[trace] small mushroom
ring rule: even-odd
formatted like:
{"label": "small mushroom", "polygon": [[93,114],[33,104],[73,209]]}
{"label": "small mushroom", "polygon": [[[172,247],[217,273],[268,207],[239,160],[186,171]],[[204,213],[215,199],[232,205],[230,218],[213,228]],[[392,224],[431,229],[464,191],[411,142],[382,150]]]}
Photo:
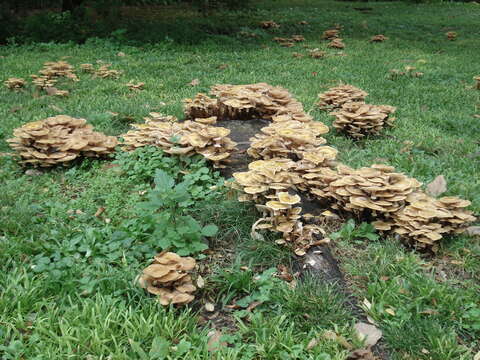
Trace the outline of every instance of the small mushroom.
{"label": "small mushroom", "polygon": [[171,252],[162,252],[154,257],[154,262],[143,270],[143,274],[139,277],[138,281],[139,285],[150,293],[157,296],[159,301],[163,305],[167,305],[174,304],[183,305],[191,302],[195,297],[191,294],[196,290],[196,286],[192,284],[192,279],[188,272],[194,270],[196,263],[194,259],[190,257],[183,257]]}

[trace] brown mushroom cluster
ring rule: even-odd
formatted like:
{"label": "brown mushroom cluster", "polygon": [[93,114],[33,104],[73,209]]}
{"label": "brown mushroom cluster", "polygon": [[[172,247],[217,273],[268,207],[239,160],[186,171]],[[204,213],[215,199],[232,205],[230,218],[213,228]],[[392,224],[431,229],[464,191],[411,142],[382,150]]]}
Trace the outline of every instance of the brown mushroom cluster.
{"label": "brown mushroom cluster", "polygon": [[389,38],[382,34],[377,34],[379,35],[375,35],[371,37],[370,41],[373,42],[382,42],[388,40]]}
{"label": "brown mushroom cluster", "polygon": [[253,159],[268,159],[280,157],[288,157],[307,151],[318,150],[321,152],[320,146],[326,143],[326,140],[321,136],[329,131],[328,127],[321,122],[312,121],[308,122],[302,122],[293,120],[274,122],[268,126],[261,129],[261,133],[250,139],[251,144],[248,153]]}
{"label": "brown mushroom cluster", "polygon": [[338,29],[330,29],[323,32],[322,39],[331,40],[335,39],[339,37],[340,30]]}
{"label": "brown mushroom cluster", "polygon": [[219,112],[218,99],[210,98],[207,94],[199,93],[192,99],[189,98],[184,100],[184,112],[187,119],[201,118],[205,118],[213,116],[217,116]]}
{"label": "brown mushroom cluster", "polygon": [[278,28],[281,26],[275,22],[276,21],[270,20],[268,21],[262,21],[260,24],[261,27],[265,29],[269,29]]}
{"label": "brown mushroom cluster", "polygon": [[95,69],[93,65],[94,64],[89,63],[85,63],[80,65],[81,70],[88,73],[94,73]]}
{"label": "brown mushroom cluster", "polygon": [[107,136],[102,133],[93,131],[92,125],[89,125],[85,119],[75,118],[64,115],[60,115],[42,120],[28,123],[14,130],[14,138],[7,140],[12,148],[22,157],[22,163],[31,164],[35,166],[48,167],[60,164],[65,165],[77,158],[82,156],[91,157],[101,157],[114,152],[118,140],[112,136]]}
{"label": "brown mushroom cluster", "polygon": [[473,78],[476,82],[475,87],[477,90],[480,90],[480,76],[476,76]]}
{"label": "brown mushroom cluster", "polygon": [[458,35],[457,33],[453,31],[450,31],[445,34],[447,38],[447,39],[452,41],[457,39]]}
{"label": "brown mushroom cluster", "polygon": [[437,242],[442,239],[444,234],[460,233],[463,232],[468,224],[476,219],[470,211],[464,209],[470,205],[470,201],[464,200],[457,197],[444,197],[437,199],[433,198],[422,192],[421,191],[410,193],[406,199],[408,205],[396,212],[387,220],[380,220],[372,223],[378,231],[390,231],[411,242],[417,247],[421,248],[430,247],[434,249],[437,247]]}
{"label": "brown mushroom cluster", "polygon": [[53,79],[61,77],[65,77],[70,79],[74,81],[79,81],[78,77],[74,72],[74,67],[67,62],[63,61],[58,61],[56,62],[48,62],[44,63],[43,69],[39,71],[40,75],[45,77],[49,79]]}
{"label": "brown mushroom cluster", "polygon": [[152,294],[158,296],[158,300],[161,305],[167,306],[171,304],[184,305],[190,303],[195,297],[191,294],[196,291],[196,287],[193,283],[190,273],[196,267],[196,260],[190,257],[183,257],[171,252],[162,252],[154,257],[152,264],[145,268],[138,280],[140,286]]}
{"label": "brown mushroom cluster", "polygon": [[405,71],[401,71],[397,69],[393,69],[389,70],[389,79],[394,80],[402,76],[408,76],[414,78],[418,78],[423,76],[424,74],[421,72],[415,71],[417,67],[410,66],[406,66],[404,67]]}
{"label": "brown mushroom cluster", "polygon": [[368,94],[368,93],[354,86],[346,84],[334,87],[319,95],[319,101],[318,106],[322,109],[328,110],[335,109],[340,107],[344,104],[351,102],[363,102]]}
{"label": "brown mushroom cluster", "polygon": [[132,124],[133,129],[122,135],[126,150],[133,150],[136,148],[149,145],[157,146],[163,149],[166,153],[178,155],[191,155],[197,153],[202,155],[207,159],[213,162],[215,167],[224,167],[221,162],[225,162],[235,148],[236,144],[228,137],[230,130],[222,127],[210,126],[197,122],[188,120],[184,122],[176,122],[176,118],[167,116],[158,116],[160,117],[146,118],[145,124]]}
{"label": "brown mushroom cluster", "polygon": [[53,87],[57,82],[58,81],[54,78],[50,78],[46,76],[40,76],[33,74],[35,75],[31,75],[33,85],[40,89],[45,90],[45,89]]}
{"label": "brown mushroom cluster", "polygon": [[372,105],[359,102],[350,102],[345,104],[339,109],[329,114],[336,117],[333,125],[337,130],[357,139],[369,135],[378,135],[386,126],[392,126],[395,118],[391,116],[396,110],[396,108],[388,105]]}
{"label": "brown mushroom cluster", "polygon": [[284,244],[293,246],[295,254],[304,255],[306,250],[311,246],[314,241],[314,235],[320,233],[320,228],[316,225],[303,223],[301,213],[303,209],[299,205],[301,199],[299,195],[286,192],[278,192],[269,199],[264,205],[257,205],[257,208],[262,211],[263,215],[256,223],[253,227],[254,231],[258,229],[265,229],[282,233],[282,239],[275,240],[277,244]]}
{"label": "brown mushroom cluster", "polygon": [[107,64],[101,66],[96,70],[92,73],[97,77],[104,78],[113,78],[115,79],[119,77],[122,73],[122,72],[118,70],[110,69],[111,64]]}
{"label": "brown mushroom cluster", "polygon": [[18,78],[12,77],[3,82],[5,83],[4,84],[8,89],[17,91],[25,87],[26,83],[26,81],[22,78]]}
{"label": "brown mushroom cluster", "polygon": [[134,91],[138,91],[143,90],[145,84],[146,83],[142,82],[135,83],[131,81],[125,85],[130,89],[128,90]]}
{"label": "brown mushroom cluster", "polygon": [[249,170],[245,172],[237,172],[233,174],[235,180],[234,187],[241,190],[245,193],[239,196],[239,201],[253,201],[257,203],[262,204],[279,191],[287,191],[303,181],[299,175],[295,173],[295,162],[289,159],[283,158],[277,158],[268,160],[259,160],[249,163],[248,168]]}
{"label": "brown mushroom cluster", "polygon": [[293,246],[296,253],[301,254],[313,243],[314,235],[320,231],[316,225],[305,225],[301,219],[300,195],[290,194],[289,191],[294,191],[305,181],[296,170],[297,163],[289,159],[282,158],[254,161],[249,164],[249,171],[234,173],[233,176],[235,180],[233,187],[241,190],[245,193],[239,196],[239,201],[255,201],[257,208],[264,215],[253,225],[252,230],[266,229],[282,233],[282,239],[277,240],[277,244],[285,244]]}
{"label": "brown mushroom cluster", "polygon": [[[419,189],[422,184],[414,178],[410,178],[403,174],[394,172],[394,167],[379,164],[375,164],[370,167],[365,167],[358,169],[353,169],[344,165],[339,165],[336,172],[336,180],[334,176],[328,177],[328,175],[335,175],[334,173],[327,174],[321,178],[324,182],[329,182],[324,195],[331,198],[335,201],[331,208],[352,212],[358,215],[372,214],[375,217],[397,212],[404,206],[408,195]],[[321,193],[317,194],[321,197]]]}
{"label": "brown mushroom cluster", "polygon": [[211,98],[204,94],[198,94],[194,99],[186,99],[184,110],[187,119],[206,118],[216,116],[220,119],[233,119],[237,120],[248,119],[257,119],[261,118],[275,121],[274,117],[280,115],[289,115],[293,120],[304,121],[311,121],[312,119],[309,115],[305,114],[302,104],[291,96],[286,89],[279,87],[274,87],[264,83],[256,83],[258,84],[238,85],[217,85],[211,88],[211,94],[216,98]]}
{"label": "brown mushroom cluster", "polygon": [[311,50],[306,50],[309,52],[309,56],[315,59],[318,59],[326,57],[327,53],[318,49],[313,49]]}
{"label": "brown mushroom cluster", "polygon": [[332,40],[331,41],[329,44],[326,45],[330,48],[334,48],[341,49],[345,48],[345,44],[343,43],[343,39],[339,38],[336,38]]}

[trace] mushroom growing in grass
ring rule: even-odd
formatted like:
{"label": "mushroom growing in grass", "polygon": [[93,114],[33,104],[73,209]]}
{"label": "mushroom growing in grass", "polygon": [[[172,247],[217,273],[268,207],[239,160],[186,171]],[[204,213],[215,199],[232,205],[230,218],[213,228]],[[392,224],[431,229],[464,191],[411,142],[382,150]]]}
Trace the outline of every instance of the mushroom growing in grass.
{"label": "mushroom growing in grass", "polygon": [[171,252],[162,252],[154,257],[153,263],[145,268],[138,280],[139,285],[150,293],[158,296],[158,300],[161,304],[166,306],[171,304],[184,305],[190,302],[194,299],[192,293],[196,291],[196,287],[193,283],[189,273],[194,270],[196,263],[195,259],[188,257],[183,257]]}

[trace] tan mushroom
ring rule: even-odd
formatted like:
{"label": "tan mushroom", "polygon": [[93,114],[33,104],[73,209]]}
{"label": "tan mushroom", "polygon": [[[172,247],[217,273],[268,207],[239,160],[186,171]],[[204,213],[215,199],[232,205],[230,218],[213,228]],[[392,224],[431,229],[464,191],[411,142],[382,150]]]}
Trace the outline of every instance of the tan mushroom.
{"label": "tan mushroom", "polygon": [[123,135],[125,149],[129,150],[148,145],[157,146],[163,149],[166,153],[178,155],[190,155],[196,153],[200,154],[213,163],[215,167],[223,167],[225,162],[235,148],[236,144],[228,137],[230,130],[224,128],[206,125],[201,123],[188,120],[183,122],[176,122],[176,118],[154,113],[155,117],[147,117],[145,124],[132,124],[133,129]]}
{"label": "tan mushroom", "polygon": [[345,48],[345,44],[343,43],[343,39],[339,38],[336,38],[332,40],[331,41],[327,46],[330,48],[334,48],[341,49]]}
{"label": "tan mushroom", "polygon": [[260,24],[261,27],[265,29],[270,29],[277,28],[281,27],[275,21],[271,20],[267,21],[262,21]]}
{"label": "tan mushroom", "polygon": [[342,132],[354,138],[360,138],[369,135],[378,135],[386,127],[392,125],[395,119],[390,115],[395,112],[396,108],[391,106],[383,105],[373,105],[357,102],[345,103],[340,109],[329,114],[336,117],[333,126],[340,132]]}
{"label": "tan mushroom", "polygon": [[117,144],[117,139],[111,136],[107,136],[101,133],[93,131],[93,127],[87,123],[85,119],[72,118],[66,115],[59,115],[45,119],[25,124],[21,127],[14,130],[14,138],[7,140],[12,148],[18,152],[22,159],[22,163],[36,166],[49,167],[58,164],[66,165],[73,160],[79,157],[102,157],[114,152]]}
{"label": "tan mushroom", "polygon": [[480,76],[476,76],[473,78],[476,82],[475,87],[475,89],[480,90]]}
{"label": "tan mushroom", "polygon": [[333,109],[340,108],[344,104],[351,102],[363,102],[368,93],[358,88],[351,85],[342,85],[335,87],[331,88],[327,91],[319,95],[319,101],[318,106],[322,109],[328,110]]}
{"label": "tan mushroom", "polygon": [[154,257],[153,263],[143,270],[142,274],[138,280],[139,285],[150,293],[157,296],[160,303],[165,306],[172,304],[184,305],[192,301],[194,297],[192,294],[197,288],[193,285],[191,276],[188,273],[195,269],[196,263],[192,257],[181,257],[174,253],[170,252],[162,252]]}
{"label": "tan mushroom", "polygon": [[373,42],[382,42],[388,40],[389,38],[382,34],[377,34],[379,35],[375,35],[371,37],[370,41]]}
{"label": "tan mushroom", "polygon": [[337,29],[330,29],[323,32],[322,39],[332,40],[338,38],[339,36],[339,32],[341,32]]}
{"label": "tan mushroom", "polygon": [[380,231],[392,231],[419,248],[429,248],[435,251],[438,247],[437,242],[442,239],[445,234],[462,233],[470,223],[476,220],[471,211],[465,210],[465,207],[469,206],[471,202],[455,197],[445,197],[438,199],[433,198],[422,192],[419,191],[409,194],[406,200],[407,205],[390,216],[388,220],[384,221],[377,221],[372,224]]}
{"label": "tan mushroom", "polygon": [[17,91],[25,87],[26,83],[26,81],[22,78],[18,78],[12,77],[3,82],[5,83],[4,84],[8,89]]}

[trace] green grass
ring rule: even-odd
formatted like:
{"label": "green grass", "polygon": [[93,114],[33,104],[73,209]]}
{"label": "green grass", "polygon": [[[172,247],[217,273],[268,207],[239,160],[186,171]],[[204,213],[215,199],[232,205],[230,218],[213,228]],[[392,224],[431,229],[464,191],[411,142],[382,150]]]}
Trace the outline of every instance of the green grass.
{"label": "green grass", "polygon": [[[0,47],[0,78],[25,77],[38,71],[44,62],[66,58],[73,65],[100,60],[125,73],[118,80],[102,80],[80,73],[81,82],[58,86],[72,91],[69,98],[33,97],[30,90],[18,93],[0,89],[0,152],[10,151],[5,140],[23,123],[61,114],[86,118],[98,130],[118,136],[153,110],[182,117],[182,99],[203,92],[216,83],[266,82],[288,88],[315,118],[331,126],[332,119],[314,106],[319,92],[342,81],[368,90],[370,103],[397,106],[397,125],[380,137],[354,143],[333,131],[325,136],[339,151],[341,161],[352,166],[364,166],[382,160],[426,183],[442,173],[448,181],[447,195],[457,195],[472,201],[471,210],[480,213],[479,119],[472,116],[480,113],[480,92],[472,89],[472,77],[479,74],[478,61],[480,7],[474,3],[415,5],[392,2],[367,3],[374,10],[367,14],[354,10],[364,3],[299,1],[261,2],[259,10],[239,19],[228,35],[195,33],[197,26],[187,32],[189,42],[168,34],[180,25],[161,26],[167,41],[131,47],[115,40],[90,40],[85,44],[42,44]],[[128,160],[129,169],[103,168],[107,161],[86,161],[69,168],[52,169],[38,176],[28,176],[14,161],[0,156],[0,340],[0,357],[7,359],[137,359],[150,358],[199,359],[344,359],[349,352],[337,343],[321,338],[322,331],[333,329],[353,343],[352,324],[356,321],[340,290],[308,279],[292,290],[284,283],[271,281],[265,302],[246,317],[223,308],[235,329],[224,331],[227,348],[209,354],[207,334],[213,325],[202,325],[198,304],[190,309],[164,309],[134,284],[134,279],[156,250],[153,242],[141,243],[141,230],[132,243],[114,233],[133,217],[144,190],[150,189],[151,171],[162,163],[153,154]],[[478,239],[461,236],[445,240],[436,256],[430,258],[411,251],[391,239],[367,243],[339,239],[333,246],[355,296],[361,301],[368,299],[373,305],[366,312],[384,332],[384,345],[392,359],[470,359],[479,349],[479,295],[480,245]],[[250,227],[256,216],[251,207],[223,198],[217,201],[199,201],[194,210],[199,220],[219,225],[219,236],[209,245],[221,258],[215,259],[204,291],[199,294],[222,306],[258,290],[253,277],[269,268],[291,263],[290,253],[270,242],[250,239]],[[288,50],[270,41],[274,36],[304,34],[308,47],[328,50],[326,59],[294,58],[292,52],[306,53],[302,43]],[[342,24],[346,56],[338,56],[320,38],[322,32],[337,23]],[[416,66],[424,77],[388,79],[389,69]],[[283,26],[270,32],[257,28],[258,21],[272,19]],[[146,82],[145,90],[132,94],[125,85],[130,80]],[[367,39],[381,32],[391,39],[381,44],[370,44]],[[447,41],[444,32],[453,30],[460,34],[457,41]],[[256,32],[256,39],[244,39],[237,31]],[[189,20],[219,25],[221,18]],[[318,346],[307,350],[310,339],[319,337]],[[93,216],[99,207],[107,209],[100,217]],[[186,84],[198,77],[200,85],[193,87]],[[410,150],[403,151],[405,140],[413,142]],[[252,271],[239,271],[239,266],[248,266]],[[396,315],[384,312],[391,307]],[[297,25],[305,19],[310,25]],[[218,65],[229,64],[223,71]]]}

